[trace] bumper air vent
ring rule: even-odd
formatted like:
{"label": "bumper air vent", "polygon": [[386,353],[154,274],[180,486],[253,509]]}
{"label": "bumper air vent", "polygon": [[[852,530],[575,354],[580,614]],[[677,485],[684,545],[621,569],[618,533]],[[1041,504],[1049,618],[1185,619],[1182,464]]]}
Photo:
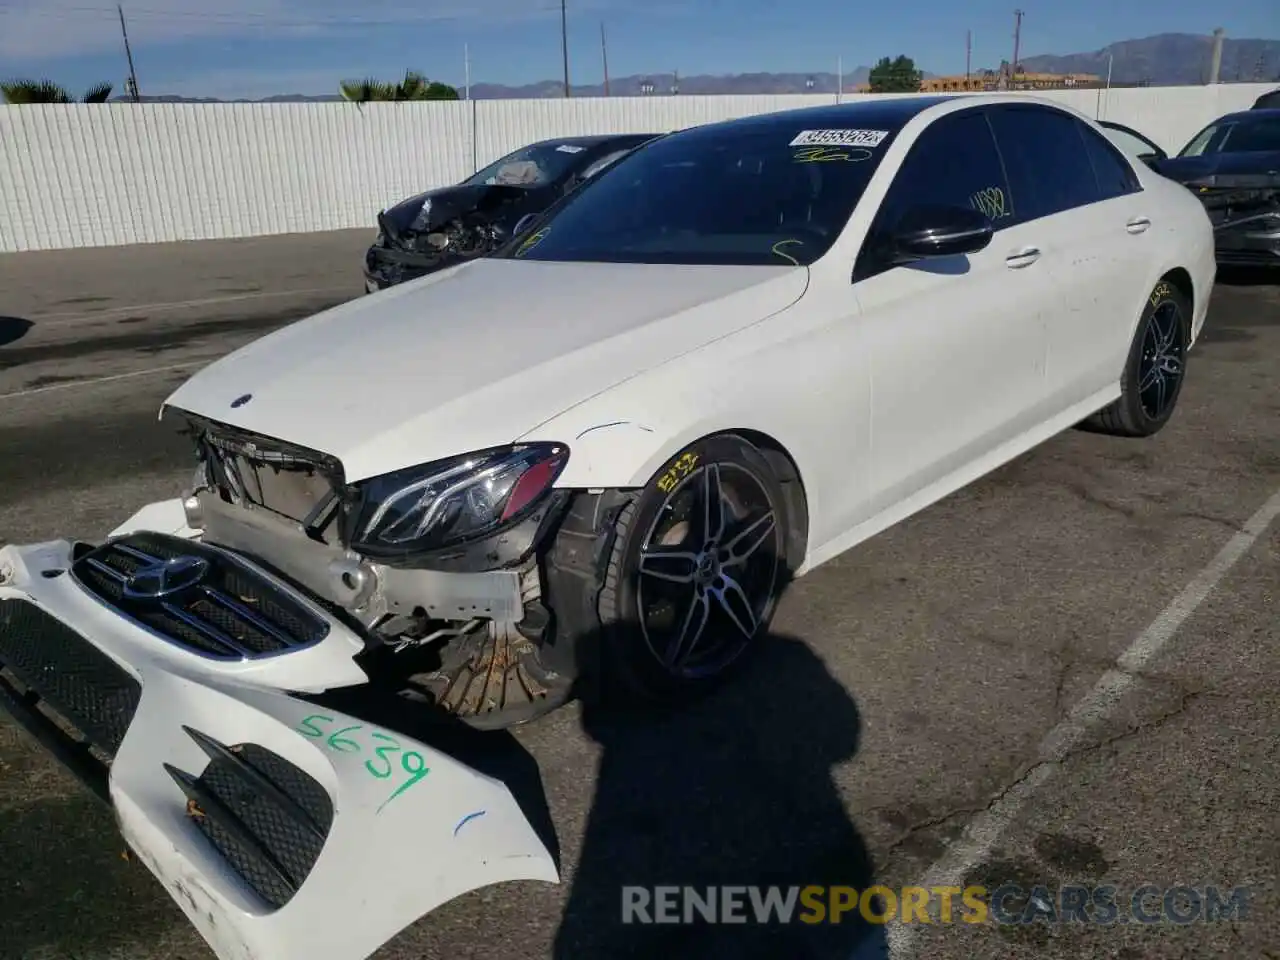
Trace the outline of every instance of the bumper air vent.
{"label": "bumper air vent", "polygon": [[107,773],[142,699],[140,682],[74,630],[26,600],[0,599],[0,705],[104,801],[108,800]]}
{"label": "bumper air vent", "polygon": [[165,768],[187,799],[187,815],[243,881],[271,906],[278,909],[290,901],[310,873],[322,849],[333,821],[333,804],[327,792],[314,778],[273,752],[253,743],[226,746],[195,729],[182,727],[211,760],[198,777],[165,763]]}

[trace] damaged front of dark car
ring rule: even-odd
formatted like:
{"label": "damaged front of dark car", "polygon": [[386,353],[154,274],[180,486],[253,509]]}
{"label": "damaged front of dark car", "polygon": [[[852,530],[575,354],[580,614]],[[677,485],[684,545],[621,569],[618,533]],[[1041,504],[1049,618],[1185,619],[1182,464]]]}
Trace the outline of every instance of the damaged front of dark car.
{"label": "damaged front of dark car", "polygon": [[1199,197],[1214,227],[1215,253],[1219,265],[1280,267],[1280,109],[1254,109],[1221,117],[1196,135],[1177,157],[1151,164],[1159,173],[1186,186]]}
{"label": "damaged front of dark car", "polygon": [[489,253],[511,239],[520,220],[542,211],[640,145],[655,137],[651,133],[562,138],[538,142],[506,155],[460,183],[422,193],[391,206],[377,215],[378,234],[365,256],[364,279],[369,294]]}

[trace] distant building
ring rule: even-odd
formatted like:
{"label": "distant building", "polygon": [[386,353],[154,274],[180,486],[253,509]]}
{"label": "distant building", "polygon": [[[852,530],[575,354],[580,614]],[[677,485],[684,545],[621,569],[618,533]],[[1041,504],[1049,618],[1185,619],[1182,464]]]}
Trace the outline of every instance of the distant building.
{"label": "distant building", "polygon": [[[1013,71],[1005,61],[998,70],[984,69],[970,74],[928,78],[921,82],[920,92],[969,92],[1011,90],[1042,90],[1097,86],[1104,82],[1098,75],[1078,73],[1072,74],[1034,73],[1025,71],[1020,65]],[[855,88],[858,93],[870,92],[870,84],[864,83]]]}

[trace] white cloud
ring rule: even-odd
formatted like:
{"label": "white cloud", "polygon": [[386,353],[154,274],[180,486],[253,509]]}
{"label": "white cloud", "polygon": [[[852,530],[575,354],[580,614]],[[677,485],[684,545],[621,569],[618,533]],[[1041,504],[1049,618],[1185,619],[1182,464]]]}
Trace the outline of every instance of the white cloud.
{"label": "white cloud", "polygon": [[[553,0],[427,0],[413,7],[400,0],[366,0],[359,5],[333,0],[218,0],[215,7],[206,0],[140,0],[136,3],[124,2],[130,40],[134,48],[207,38],[316,36],[405,25],[455,21],[510,22],[558,15],[559,5]],[[20,62],[120,50],[119,19],[114,5],[103,0],[13,0],[0,7],[0,58]],[[576,11],[607,6],[612,0],[573,0]]]}

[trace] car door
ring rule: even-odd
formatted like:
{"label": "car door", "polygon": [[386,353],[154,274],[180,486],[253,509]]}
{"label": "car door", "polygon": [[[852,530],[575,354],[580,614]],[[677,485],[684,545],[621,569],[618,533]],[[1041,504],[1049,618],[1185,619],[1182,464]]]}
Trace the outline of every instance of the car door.
{"label": "car door", "polygon": [[1134,324],[1140,312],[1148,277],[1152,218],[1157,216],[1129,163],[1106,138],[1069,113],[1037,104],[1005,104],[991,109],[991,122],[1015,198],[1020,197],[1027,226],[1038,226],[1047,281],[1056,289],[1048,325],[1046,374],[1053,410],[1062,412],[1112,386],[1118,378]]}
{"label": "car door", "polygon": [[[871,369],[869,513],[889,507],[983,457],[1033,424],[1044,395],[1046,284],[1036,248],[1042,243],[1033,226],[1019,224],[1014,216],[1019,199],[1011,193],[983,107],[945,115],[926,128],[907,154],[875,217],[855,267],[853,288],[862,312],[863,342]],[[973,207],[987,214],[996,229],[990,245],[976,253],[893,266],[884,256],[886,238],[905,211],[923,203]]]}

